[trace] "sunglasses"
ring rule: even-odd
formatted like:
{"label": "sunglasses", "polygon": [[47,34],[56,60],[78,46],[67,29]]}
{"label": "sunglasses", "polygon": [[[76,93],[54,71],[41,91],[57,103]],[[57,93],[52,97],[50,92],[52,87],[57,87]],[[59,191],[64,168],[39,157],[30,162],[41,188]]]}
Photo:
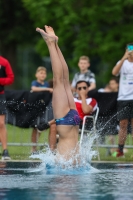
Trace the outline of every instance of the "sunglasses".
{"label": "sunglasses", "polygon": [[80,91],[82,89],[86,90],[88,88],[84,86],[85,87],[78,87],[77,89]]}

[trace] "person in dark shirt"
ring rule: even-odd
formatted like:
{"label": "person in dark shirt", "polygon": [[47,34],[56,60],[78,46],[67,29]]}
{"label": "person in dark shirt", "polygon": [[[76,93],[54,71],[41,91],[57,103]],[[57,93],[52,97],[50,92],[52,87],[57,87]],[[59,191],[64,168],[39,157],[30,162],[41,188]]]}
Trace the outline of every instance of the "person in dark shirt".
{"label": "person in dark shirt", "polygon": [[11,159],[8,152],[7,147],[7,133],[5,124],[6,108],[6,101],[5,97],[4,86],[12,84],[14,80],[14,75],[10,64],[7,59],[3,58],[5,57],[0,56],[0,140],[2,144],[3,151],[2,156],[2,160],[9,160]]}

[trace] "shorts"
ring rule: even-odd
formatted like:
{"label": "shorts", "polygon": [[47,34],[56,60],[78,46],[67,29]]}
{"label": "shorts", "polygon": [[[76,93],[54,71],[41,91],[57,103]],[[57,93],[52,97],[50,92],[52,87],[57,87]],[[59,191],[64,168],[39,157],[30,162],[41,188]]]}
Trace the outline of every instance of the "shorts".
{"label": "shorts", "polygon": [[126,119],[129,119],[133,118],[133,100],[127,100],[125,101],[118,101],[117,104],[117,117],[118,121]]}
{"label": "shorts", "polygon": [[6,113],[6,101],[5,94],[0,94],[0,115],[5,115]]}
{"label": "shorts", "polygon": [[71,109],[70,110],[63,118],[58,119],[54,120],[56,121],[56,125],[74,125],[72,126],[80,125],[80,118],[78,113],[77,110]]}

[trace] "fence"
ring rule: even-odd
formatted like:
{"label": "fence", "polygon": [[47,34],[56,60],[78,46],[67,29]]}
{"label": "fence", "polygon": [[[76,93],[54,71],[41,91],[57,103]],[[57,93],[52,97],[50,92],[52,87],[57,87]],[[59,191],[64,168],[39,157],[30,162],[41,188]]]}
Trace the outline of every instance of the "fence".
{"label": "fence", "polygon": [[[37,143],[33,143],[31,142],[31,138],[32,128],[21,128],[17,127],[14,125],[7,124],[8,140],[8,145],[11,146],[36,146],[41,147],[46,145],[47,142],[48,144],[48,130],[42,132],[40,137]],[[118,146],[118,139],[117,135],[115,135],[113,136],[115,140],[113,145],[110,142],[109,135],[105,135],[104,141],[102,141],[102,143],[100,138],[103,136],[99,135],[98,136],[98,141],[99,139],[98,147],[101,148],[117,148]],[[128,134],[128,136],[126,142],[125,148],[133,148],[133,139],[131,135],[132,134]],[[93,146],[95,147],[96,145],[94,144]],[[88,134],[88,131],[84,131],[87,132]]]}

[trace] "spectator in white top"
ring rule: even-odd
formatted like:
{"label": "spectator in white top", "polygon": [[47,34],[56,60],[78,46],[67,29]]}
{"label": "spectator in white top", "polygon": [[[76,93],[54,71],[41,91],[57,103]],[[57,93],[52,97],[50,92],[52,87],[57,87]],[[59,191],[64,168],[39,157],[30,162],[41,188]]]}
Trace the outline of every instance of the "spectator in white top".
{"label": "spectator in white top", "polygon": [[119,123],[120,128],[119,131],[118,149],[115,153],[114,156],[119,157],[124,155],[123,150],[125,144],[127,133],[127,129],[129,120],[131,120],[132,134],[132,138],[133,136],[133,43],[127,45],[125,54],[124,55],[121,59],[114,67],[112,71],[112,74],[118,76],[116,75],[120,75],[119,87],[118,96],[118,109],[117,116]]}
{"label": "spectator in white top", "polygon": [[80,70],[80,72],[77,72],[74,76],[74,77],[72,81],[71,88],[72,86],[72,92],[75,92],[76,88],[76,83],[81,80],[83,80],[89,82],[90,84],[89,90],[92,90],[96,88],[96,85],[95,74],[91,72],[92,71],[88,69],[90,66],[90,60],[88,56],[81,56],[79,59],[78,65]]}

